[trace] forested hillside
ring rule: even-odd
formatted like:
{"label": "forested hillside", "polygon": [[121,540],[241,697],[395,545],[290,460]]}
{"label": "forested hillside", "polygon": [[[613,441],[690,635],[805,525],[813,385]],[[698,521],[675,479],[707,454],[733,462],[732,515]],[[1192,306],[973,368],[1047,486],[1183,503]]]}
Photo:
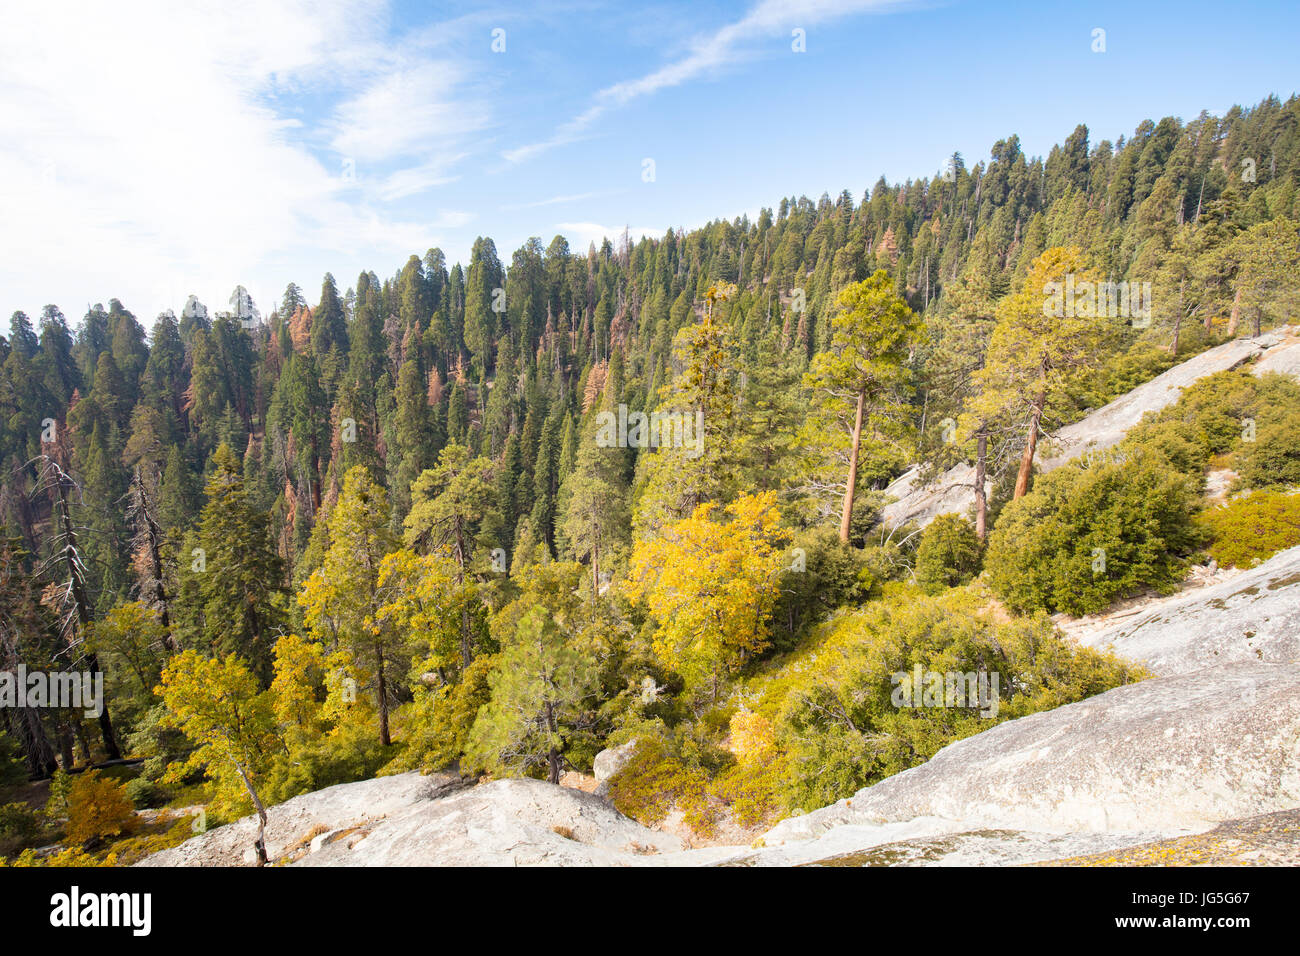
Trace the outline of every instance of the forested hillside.
{"label": "forested hillside", "polygon": [[[1012,135],[971,167],[958,154],[932,178],[878,184],[861,197],[784,198],[757,216],[582,250],[536,238],[507,254],[482,237],[463,266],[433,248],[390,273],[324,280],[316,297],[290,281],[279,303],[254,303],[240,286],[225,309],[190,301],[149,321],[115,298],[72,322],[53,304],[35,318],[16,311],[0,350],[1,669],[106,671],[106,712],[97,720],[72,709],[5,707],[0,760],[16,779],[124,755],[146,760],[126,790],[137,806],[202,801],[217,820],[337,782],[412,768],[559,778],[613,743],[641,741],[612,793],[619,808],[654,823],[674,804],[703,832],[727,814],[745,825],[834,800],[988,725],[976,707],[920,712],[890,708],[890,673],[915,667],[1012,672],[998,720],[1069,702],[1142,676],[1138,668],[1062,641],[1042,612],[1093,612],[1128,594],[1176,587],[1189,560],[1254,526],[1269,528],[1269,553],[1300,539],[1300,388],[1287,379],[1224,372],[1132,435],[1120,453],[1034,478],[1034,449],[1056,430],[1209,345],[1293,322],[1300,290],[1300,99],[1269,98],[1252,108],[1144,123],[1127,138],[1093,141],[1081,125],[1044,158],[1026,156]],[[944,516],[924,531],[878,523],[885,485],[915,461],[933,472],[965,459],[982,475],[974,514]],[[1203,475],[1208,467],[1233,467],[1246,498],[1203,518]],[[1108,282],[1134,291],[1109,311],[1092,296]],[[1080,293],[1053,314],[1048,288]]]}

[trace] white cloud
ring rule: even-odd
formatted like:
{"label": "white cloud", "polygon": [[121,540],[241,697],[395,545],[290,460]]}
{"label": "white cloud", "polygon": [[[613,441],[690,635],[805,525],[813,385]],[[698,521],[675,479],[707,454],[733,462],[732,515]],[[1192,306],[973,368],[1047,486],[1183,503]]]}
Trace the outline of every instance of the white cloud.
{"label": "white cloud", "polygon": [[485,108],[470,109],[460,100],[460,89],[468,82],[465,69],[449,62],[424,61],[402,66],[380,76],[357,96],[339,106],[333,121],[334,131],[331,146],[338,153],[364,161],[425,154],[438,143],[458,139],[483,128],[487,123]]}
{"label": "white cloud", "polygon": [[[129,3],[24,3],[8,7],[0,43],[0,125],[6,141],[0,156],[0,285],[7,293],[4,307],[32,310],[53,299],[75,320],[85,304],[118,296],[147,324],[162,306],[179,307],[188,291],[221,308],[236,283],[245,283],[265,310],[287,279],[284,262],[310,261],[310,271],[296,277],[306,285],[329,265],[322,252],[354,256],[407,253],[438,242],[438,230],[463,222],[464,213],[445,213],[430,223],[393,218],[375,205],[453,179],[452,167],[465,154],[458,141],[487,120],[481,110],[468,119],[454,107],[464,71],[421,50],[391,42],[386,4],[364,0],[195,3],[141,0]],[[296,106],[300,94],[330,100],[358,87],[362,92],[338,105],[321,127]],[[329,144],[356,160],[355,180],[320,147]],[[405,95],[418,97],[405,111],[382,115]]]}
{"label": "white cloud", "polygon": [[548,139],[503,151],[502,156],[508,163],[520,163],[556,147],[576,142],[602,116],[635,100],[710,74],[747,56],[745,44],[760,38],[791,37],[795,28],[803,29],[857,13],[880,11],[906,4],[909,0],[763,0],[741,19],[694,40],[685,54],[657,70],[638,78],[618,83],[598,91],[591,106],[556,129]]}

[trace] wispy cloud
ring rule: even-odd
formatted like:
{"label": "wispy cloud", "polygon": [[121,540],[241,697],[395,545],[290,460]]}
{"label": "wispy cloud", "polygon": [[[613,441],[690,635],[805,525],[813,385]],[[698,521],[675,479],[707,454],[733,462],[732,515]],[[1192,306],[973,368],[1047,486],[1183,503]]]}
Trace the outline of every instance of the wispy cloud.
{"label": "wispy cloud", "polygon": [[526,203],[505,205],[500,208],[504,210],[519,210],[530,209],[575,202],[612,195],[612,191],[593,191],[581,193],[555,196],[545,199]]}
{"label": "wispy cloud", "polygon": [[387,6],[375,0],[292,0],[178,4],[163,0],[127,3],[18,4],[8,10],[0,47],[0,124],[7,142],[0,154],[0,282],[12,306],[37,307],[54,295],[76,295],[64,305],[78,315],[82,303],[117,295],[144,317],[193,290],[218,303],[237,281],[266,296],[275,282],[269,272],[287,261],[321,263],[338,253],[366,255],[426,248],[467,214],[395,217],[384,204],[453,180],[468,139],[489,119],[486,109],[464,110],[469,75],[452,57],[434,57],[429,43],[393,40]]}
{"label": "wispy cloud", "polygon": [[601,89],[595,95],[591,106],[558,127],[550,138],[502,151],[502,157],[511,164],[524,162],[556,147],[579,141],[600,118],[636,100],[711,74],[750,55],[748,44],[756,40],[781,36],[790,37],[794,28],[805,29],[857,13],[882,11],[907,5],[909,0],[763,0],[741,19],[694,40],[685,54],[651,73]]}

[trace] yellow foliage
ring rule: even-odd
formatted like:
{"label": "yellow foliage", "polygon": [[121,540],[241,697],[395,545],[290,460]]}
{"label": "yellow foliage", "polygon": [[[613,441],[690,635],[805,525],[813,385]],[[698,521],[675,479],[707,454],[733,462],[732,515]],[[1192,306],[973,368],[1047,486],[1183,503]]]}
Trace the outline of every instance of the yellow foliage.
{"label": "yellow foliage", "polygon": [[770,755],[775,745],[775,731],[770,721],[760,714],[747,710],[742,710],[735,713],[730,720],[731,749],[740,763],[751,763],[764,759]]}
{"label": "yellow foliage", "polygon": [[279,638],[275,644],[274,676],[271,686],[274,711],[278,723],[284,726],[293,726],[307,730],[317,728],[320,706],[316,698],[316,690],[323,683],[326,664],[324,650],[320,644],[305,640],[297,634],[288,634]]}
{"label": "yellow foliage", "polygon": [[208,659],[190,649],[171,659],[162,674],[162,682],[157,691],[167,708],[166,723],[184,733],[195,747],[186,760],[172,763],[163,780],[177,783],[201,767],[214,784],[213,810],[219,813],[243,811],[249,804],[245,794],[253,779],[265,770],[272,755],[284,749],[275,729],[271,692],[259,693],[255,677],[234,653],[223,659]]}
{"label": "yellow foliage", "polygon": [[634,597],[644,599],[659,625],[654,637],[654,649],[664,662],[695,683],[710,678],[716,681],[724,670],[733,672],[768,644],[766,626],[779,593],[777,581],[782,556],[777,548],[783,539],[774,492],[742,497],[726,508],[730,521],[715,521],[716,503],[700,504],[690,517],[665,526],[657,537],[637,543],[632,559],[629,588]]}
{"label": "yellow foliage", "polygon": [[70,842],[80,845],[89,845],[108,837],[123,835],[131,830],[135,821],[134,808],[123,786],[93,770],[86,770],[71,784],[68,800],[68,814],[67,837]]}

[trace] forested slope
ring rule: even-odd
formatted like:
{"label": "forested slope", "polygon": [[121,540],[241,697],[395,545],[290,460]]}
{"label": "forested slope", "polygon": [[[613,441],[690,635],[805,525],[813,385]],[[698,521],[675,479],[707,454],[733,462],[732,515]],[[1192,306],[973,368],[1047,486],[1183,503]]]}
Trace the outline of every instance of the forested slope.
{"label": "forested slope", "polygon": [[[1143,589],[1170,590],[1199,551],[1239,529],[1198,517],[1205,469],[1230,463],[1284,545],[1300,525],[1290,489],[1300,481],[1299,387],[1281,377],[1223,373],[1148,424],[1113,456],[1033,476],[1037,440],[1213,344],[1282,325],[1295,316],[1300,246],[1300,98],[1210,116],[1145,122],[1130,136],[1093,142],[1081,125],[1045,158],[1026,157],[1012,135],[970,168],[957,154],[935,177],[874,186],[866,195],[787,199],[748,218],[583,250],[532,238],[505,261],[489,237],[478,239],[464,267],[433,248],[386,277],[367,271],[344,289],[328,273],[314,302],[292,282],[280,302],[255,304],[240,286],[221,312],[191,301],[147,324],[115,298],[72,323],[52,304],[34,319],[16,311],[0,348],[0,515],[6,534],[0,557],[0,661],[34,669],[105,668],[108,708],[97,723],[68,708],[6,707],[2,758],[34,775],[123,753],[148,758],[130,793],[138,805],[194,797],[219,818],[334,783],[418,767],[557,778],[613,741],[645,740],[615,801],[644,820],[682,804],[705,829],[720,805],[741,818],[767,821],[809,801],[830,802],[984,727],[974,708],[919,714],[889,709],[890,673],[918,666],[984,670],[996,649],[1029,676],[1007,696],[1004,718],[1076,700],[1141,676],[1127,663],[1061,642],[1038,612],[1084,613]],[[924,532],[878,525],[885,487],[914,462],[932,475],[962,461],[990,479],[993,495]],[[1119,309],[1096,305],[1107,284],[1125,284]],[[991,594],[1021,616],[1003,620],[984,612]],[[845,668],[827,666],[816,649],[843,651]]]}

